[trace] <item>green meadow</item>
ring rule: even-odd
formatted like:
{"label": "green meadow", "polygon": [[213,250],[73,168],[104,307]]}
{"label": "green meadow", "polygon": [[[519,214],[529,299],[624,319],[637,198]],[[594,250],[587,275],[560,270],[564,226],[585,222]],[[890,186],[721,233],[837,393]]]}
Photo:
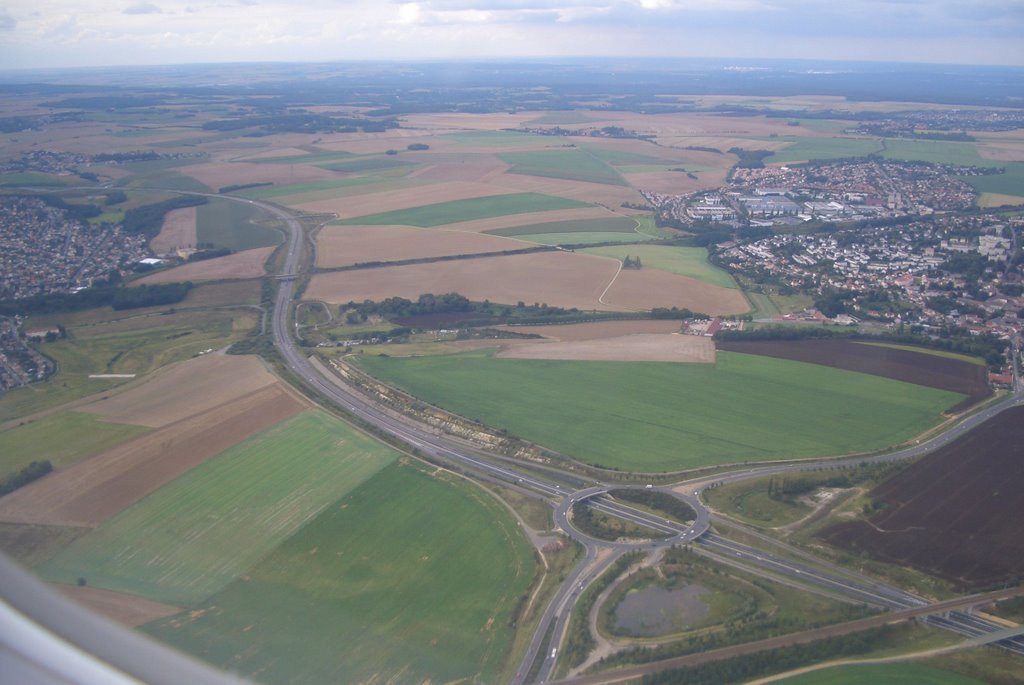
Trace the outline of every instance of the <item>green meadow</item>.
{"label": "green meadow", "polygon": [[334,222],[341,225],[405,225],[423,227],[432,227],[446,224],[515,214],[554,210],[581,208],[591,206],[586,203],[538,193],[514,193],[446,202],[358,217]]}
{"label": "green meadow", "polygon": [[466,354],[410,358],[364,357],[358,361],[368,372],[427,401],[589,463],[627,471],[668,472],[726,463],[835,455],[883,449],[904,442],[939,422],[945,409],[962,399],[962,395],[817,365],[718,351],[716,364],[545,361],[498,359],[485,350]]}
{"label": "green meadow", "polygon": [[149,431],[147,427],[102,421],[95,415],[79,412],[65,411],[19,425],[0,433],[3,450],[0,454],[0,475],[19,470],[33,461],[49,460],[55,469],[69,465],[84,458],[103,451]]}
{"label": "green meadow", "polygon": [[625,247],[598,247],[582,250],[582,252],[623,260],[627,256],[640,259],[643,268],[651,268],[690,277],[712,284],[734,289],[739,288],[729,273],[708,263],[706,248],[672,246],[668,245],[637,245]]}
{"label": "green meadow", "polygon": [[40,568],[43,578],[69,584],[84,576],[89,585],[126,592],[161,601],[190,606],[225,587],[334,501],[362,484],[396,458],[396,453],[324,413],[308,410],[233,447],[148,496],[81,538]]}
{"label": "green meadow", "polygon": [[956,673],[916,663],[894,663],[881,665],[853,665],[823,669],[795,676],[779,681],[780,685],[863,685],[867,683],[875,685],[982,685],[982,681]]}
{"label": "green meadow", "polygon": [[267,215],[260,208],[244,203],[220,199],[211,199],[208,203],[198,206],[196,212],[196,222],[197,242],[209,243],[219,247],[226,247],[236,251],[277,245],[283,241],[283,235],[281,231],[256,223]]}
{"label": "green meadow", "polygon": [[[844,158],[849,157],[860,157],[879,152],[883,149],[879,139],[851,138],[798,138],[792,145],[776,152],[765,160],[768,163],[781,163],[797,161]],[[750,142],[750,149],[757,149],[757,144],[754,140]]]}
{"label": "green meadow", "polygon": [[613,167],[586,151],[576,148],[565,148],[561,149],[502,153],[497,156],[512,166],[507,173],[625,186],[629,184]]}
{"label": "green meadow", "polygon": [[527,591],[536,571],[533,555],[509,513],[479,489],[445,473],[412,464],[395,462],[332,504],[237,580],[199,605],[193,613],[150,624],[145,631],[216,665],[269,684],[281,683],[508,682],[507,663],[514,630],[509,625],[515,605]]}

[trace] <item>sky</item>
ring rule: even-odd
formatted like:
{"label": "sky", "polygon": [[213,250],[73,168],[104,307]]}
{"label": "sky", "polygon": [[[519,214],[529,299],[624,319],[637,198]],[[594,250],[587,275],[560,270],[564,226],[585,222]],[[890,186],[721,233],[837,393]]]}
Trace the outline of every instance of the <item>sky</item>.
{"label": "sky", "polygon": [[1024,0],[0,0],[0,69],[48,67],[200,63],[205,62],[460,59],[522,57],[614,56],[767,58],[1024,65]]}

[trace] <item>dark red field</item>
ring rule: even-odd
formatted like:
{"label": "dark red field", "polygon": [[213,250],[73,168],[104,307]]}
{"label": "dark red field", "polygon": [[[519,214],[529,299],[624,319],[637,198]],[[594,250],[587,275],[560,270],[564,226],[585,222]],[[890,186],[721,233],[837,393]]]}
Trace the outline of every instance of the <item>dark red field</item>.
{"label": "dark red field", "polygon": [[884,377],[964,394],[968,398],[947,410],[956,413],[990,396],[993,392],[988,384],[987,368],[980,365],[927,353],[852,342],[844,340],[803,340],[799,341],[716,342],[717,349],[728,351],[755,354],[818,364]]}
{"label": "dark red field", "polygon": [[949,580],[962,587],[978,587],[1017,578],[1024,573],[1024,489],[1024,405],[1007,410],[876,488],[872,495],[886,504],[886,508],[868,521],[847,522],[825,529],[818,536],[830,543],[858,554],[865,553],[883,560],[909,566]]}

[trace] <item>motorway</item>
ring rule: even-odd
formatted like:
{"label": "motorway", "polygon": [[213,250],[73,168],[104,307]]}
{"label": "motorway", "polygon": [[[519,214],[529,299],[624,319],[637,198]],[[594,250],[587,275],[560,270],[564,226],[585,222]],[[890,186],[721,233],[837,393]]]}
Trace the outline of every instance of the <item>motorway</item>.
{"label": "motorway", "polygon": [[[927,605],[927,601],[902,590],[849,572],[837,573],[820,569],[822,565],[801,563],[710,534],[711,514],[699,499],[700,490],[713,485],[836,464],[838,459],[796,462],[749,468],[660,489],[686,501],[696,512],[696,520],[683,524],[621,504],[606,494],[610,487],[601,484],[579,490],[574,488],[580,477],[570,474],[541,476],[483,456],[452,439],[442,437],[426,426],[381,407],[358,390],[346,387],[338,377],[323,375],[298,348],[290,334],[290,312],[294,294],[294,274],[301,273],[303,231],[297,220],[287,211],[265,202],[228,198],[260,207],[283,221],[288,228],[288,240],[272,320],[272,335],[286,365],[308,390],[369,425],[411,446],[416,452],[486,480],[507,484],[557,504],[555,518],[556,526],[583,545],[584,557],[566,577],[546,608],[512,683],[524,685],[540,657],[543,661],[531,681],[546,682],[552,678],[572,607],[584,590],[622,554],[635,548],[653,552],[671,545],[694,543],[698,552],[734,564],[738,563],[881,608],[903,610]],[[572,526],[569,513],[573,506],[584,501],[594,508],[663,533],[666,537],[648,541],[611,543],[591,538]],[[1018,377],[1013,394],[965,419],[926,442],[896,452],[843,459],[844,465],[914,459],[941,447],[1008,408],[1024,402]],[[999,630],[1003,627],[959,611],[928,618],[932,624],[973,638]],[[1024,637],[1004,638],[999,644],[1024,655]],[[600,557],[600,548],[611,550]]]}

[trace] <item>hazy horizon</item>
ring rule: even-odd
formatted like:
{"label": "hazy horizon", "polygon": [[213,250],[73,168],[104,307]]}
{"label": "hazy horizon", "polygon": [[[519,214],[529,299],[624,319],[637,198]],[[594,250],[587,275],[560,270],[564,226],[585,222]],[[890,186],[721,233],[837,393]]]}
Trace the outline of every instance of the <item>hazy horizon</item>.
{"label": "hazy horizon", "polygon": [[1024,5],[1006,0],[976,0],[972,2],[900,0],[854,0],[839,7],[801,0],[727,0],[711,3],[692,0],[443,0],[374,2],[370,0],[316,0],[299,3],[289,0],[141,0],[100,0],[94,4],[73,0],[43,0],[30,6],[0,1],[0,48],[4,55],[3,69],[280,62],[500,60],[602,57],[792,59],[1009,66],[1024,66]]}

